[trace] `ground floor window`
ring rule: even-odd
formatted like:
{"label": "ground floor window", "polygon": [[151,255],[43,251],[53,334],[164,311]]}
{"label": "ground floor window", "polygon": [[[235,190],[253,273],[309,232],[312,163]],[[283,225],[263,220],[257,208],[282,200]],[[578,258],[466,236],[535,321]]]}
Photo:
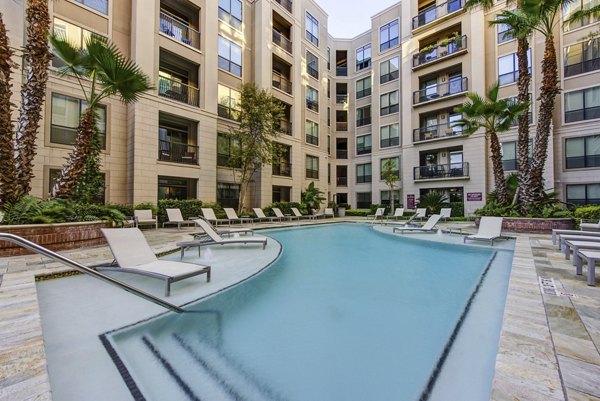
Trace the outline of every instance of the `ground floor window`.
{"label": "ground floor window", "polygon": [[347,204],[348,202],[348,194],[346,193],[337,193],[335,196],[335,201],[338,205],[341,204]]}
{"label": "ground floor window", "polygon": [[197,199],[197,179],[194,179],[178,177],[158,176],[158,199],[178,199],[182,200],[189,199]]}
{"label": "ground floor window", "polygon": [[283,186],[272,186],[272,202],[290,202],[291,200],[291,187]]}
{"label": "ground floor window", "polygon": [[464,188],[460,187],[449,187],[447,188],[424,188],[420,190],[420,197],[430,192],[437,192],[442,194],[445,196],[446,200],[442,207],[452,207],[452,217],[464,216]]}
{"label": "ground floor window", "polygon": [[240,184],[223,183],[219,182],[217,185],[217,201],[222,207],[226,207],[237,208],[239,203],[240,189]]}
{"label": "ground floor window", "polygon": [[[381,205],[385,205],[386,207],[390,207],[391,205],[391,196],[390,198],[391,191],[387,190],[383,191],[381,191],[380,196],[381,194],[380,203]],[[400,191],[398,190],[394,190],[393,193],[394,204],[396,208],[399,205],[400,201]]]}
{"label": "ground floor window", "polygon": [[369,209],[372,203],[372,196],[371,192],[358,192],[360,193],[356,193],[356,208],[359,209]]}
{"label": "ground floor window", "polygon": [[567,202],[577,205],[600,205],[600,183],[591,183],[593,184],[588,184],[566,185],[566,191],[567,195],[566,197]]}
{"label": "ground floor window", "polygon": [[[101,173],[101,180],[102,184],[97,188],[97,192],[93,200],[94,203],[103,204],[105,203],[106,179],[105,173]],[[48,195],[52,192],[52,189],[56,183],[56,182],[61,171],[61,169],[49,169]]]}

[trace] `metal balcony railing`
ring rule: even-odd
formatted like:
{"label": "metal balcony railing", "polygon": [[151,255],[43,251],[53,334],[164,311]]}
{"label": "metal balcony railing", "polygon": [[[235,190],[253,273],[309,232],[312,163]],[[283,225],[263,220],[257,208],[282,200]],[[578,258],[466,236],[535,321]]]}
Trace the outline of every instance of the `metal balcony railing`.
{"label": "metal balcony railing", "polygon": [[159,150],[158,159],[161,161],[198,165],[198,156],[199,148],[198,146],[164,140],[159,140]]}
{"label": "metal balcony railing", "polygon": [[273,43],[284,50],[289,53],[292,53],[292,44],[291,40],[290,40],[279,32],[277,30],[273,29]]}
{"label": "metal balcony railing", "polygon": [[348,102],[348,98],[349,98],[348,94],[336,94],[336,103],[339,104],[343,104]]}
{"label": "metal balcony railing", "polygon": [[291,177],[292,175],[292,164],[287,162],[283,162],[279,164],[273,164],[272,167],[272,174],[275,175],[280,176]]}
{"label": "metal balcony railing", "polygon": [[274,71],[272,74],[272,85],[273,87],[281,90],[289,94],[292,94],[292,82],[288,79],[280,74]]}
{"label": "metal balcony railing", "polygon": [[336,131],[348,131],[348,122],[336,122]]}
{"label": "metal balcony railing", "polygon": [[315,112],[318,112],[319,110],[319,104],[317,100],[306,99],[306,107],[311,110]]}
{"label": "metal balcony railing", "polygon": [[348,74],[348,70],[347,66],[337,66],[336,69],[336,76],[347,76]]}
{"label": "metal balcony railing", "polygon": [[184,22],[177,19],[172,16],[161,11],[160,14],[160,32],[177,40],[178,41],[200,50],[200,32],[190,27]]}
{"label": "metal balcony railing", "polygon": [[369,116],[370,117],[365,117],[358,119],[357,118],[356,125],[358,127],[363,126],[371,124],[371,117]]}
{"label": "metal balcony railing", "polygon": [[462,127],[452,124],[454,123],[446,123],[424,127],[420,127],[413,130],[413,142],[418,142],[431,140],[441,138],[449,137],[453,137],[462,135]]}
{"label": "metal balcony railing", "polygon": [[160,96],[197,107],[199,106],[199,89],[182,83],[163,76],[159,76],[159,85],[158,92]]}
{"label": "metal balcony railing", "polygon": [[337,177],[336,180],[336,185],[340,187],[346,187],[348,184],[348,177],[346,176],[342,177]]}
{"label": "metal balcony railing", "polygon": [[434,85],[428,87],[414,92],[413,95],[413,104],[417,104],[435,100],[463,92],[468,91],[468,81],[467,77],[461,77],[457,78],[450,78],[447,82]]}
{"label": "metal balcony railing", "polygon": [[412,28],[413,30],[430,23],[444,16],[460,10],[464,7],[464,0],[451,0],[444,3],[432,7],[423,11],[416,16],[412,20]]}
{"label": "metal balcony railing", "polygon": [[456,38],[452,41],[442,45],[442,44],[436,46],[428,50],[419,52],[413,56],[413,68],[438,60],[442,59],[456,53],[466,49],[467,47],[467,35],[463,35]]}
{"label": "metal balcony railing", "polygon": [[348,152],[346,149],[342,150],[343,149],[339,149],[337,150],[336,151],[336,159],[347,159],[348,157]]}
{"label": "metal balcony railing", "polygon": [[292,1],[288,0],[276,0],[276,2],[283,6],[287,11],[292,12]]}
{"label": "metal balcony railing", "polygon": [[313,67],[309,66],[307,66],[307,73],[312,77],[316,79],[320,78],[319,77],[319,75],[318,70]]}
{"label": "metal balcony railing", "polygon": [[440,179],[447,178],[469,177],[469,165],[468,161],[463,163],[454,163],[442,165],[434,165],[414,167],[414,180]]}
{"label": "metal balcony railing", "polygon": [[357,175],[356,179],[356,183],[358,184],[363,183],[371,183],[372,181],[372,176],[370,175]]}
{"label": "metal balcony railing", "polygon": [[372,151],[372,147],[370,146],[367,146],[363,147],[357,147],[357,155],[359,155],[370,154]]}

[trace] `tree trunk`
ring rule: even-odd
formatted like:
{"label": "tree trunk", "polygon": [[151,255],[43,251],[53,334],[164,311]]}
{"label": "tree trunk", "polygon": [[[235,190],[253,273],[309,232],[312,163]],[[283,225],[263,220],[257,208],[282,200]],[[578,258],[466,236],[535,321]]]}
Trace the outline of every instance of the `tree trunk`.
{"label": "tree trunk", "polygon": [[[528,112],[524,112],[518,118],[517,162],[518,191],[519,208],[521,215],[525,216],[527,213],[526,206],[533,201],[531,190],[530,170],[529,161],[529,119]],[[519,78],[518,81],[518,96],[517,98],[519,103],[529,102],[529,88],[531,79],[531,75],[529,71],[527,54],[529,48],[529,44],[527,38],[517,39],[517,51]]]}
{"label": "tree trunk", "polygon": [[28,0],[26,10],[26,22],[27,40],[24,52],[24,63],[25,69],[23,86],[21,90],[21,104],[15,142],[15,167],[17,172],[18,192],[18,198],[30,193],[33,165],[33,160],[36,154],[36,139],[43,108],[46,91],[46,84],[48,77],[48,67],[51,57],[47,37],[49,33],[50,23],[48,8],[48,0]]}
{"label": "tree trunk", "polygon": [[13,54],[12,50],[10,49],[6,30],[3,20],[3,16],[0,12],[0,206],[7,202],[11,202],[16,200],[17,184],[16,172],[14,162],[14,129],[11,117],[11,103],[12,85],[10,80],[12,69],[12,63],[11,58]]}
{"label": "tree trunk", "polygon": [[73,194],[77,186],[81,174],[85,166],[85,162],[91,151],[93,142],[93,138],[96,133],[95,126],[95,110],[89,106],[81,119],[77,131],[76,141],[64,167],[60,173],[56,183],[52,189],[51,196],[58,198],[70,198]]}
{"label": "tree trunk", "polygon": [[498,201],[504,204],[509,204],[508,195],[506,181],[504,175],[504,171],[501,157],[501,148],[496,132],[489,132],[491,155],[495,185]]}

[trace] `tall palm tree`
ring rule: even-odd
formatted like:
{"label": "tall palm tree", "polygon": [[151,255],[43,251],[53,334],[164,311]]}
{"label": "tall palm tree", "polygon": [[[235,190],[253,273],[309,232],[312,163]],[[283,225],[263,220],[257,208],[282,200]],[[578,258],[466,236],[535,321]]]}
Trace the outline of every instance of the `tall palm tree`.
{"label": "tall palm tree", "polygon": [[59,74],[73,76],[78,81],[87,102],[87,108],[81,117],[74,146],[52,190],[52,197],[66,198],[71,197],[74,192],[87,160],[92,151],[92,147],[96,130],[95,110],[103,99],[117,94],[122,102],[126,104],[136,102],[145,91],[152,89],[149,79],[134,62],[122,54],[116,46],[105,38],[97,35],[91,35],[86,39],[84,48],[76,48],[64,38],[52,34],[49,39],[55,53],[66,65],[59,70]]}
{"label": "tall palm tree", "polygon": [[476,93],[467,93],[468,100],[463,104],[455,108],[455,112],[462,113],[462,119],[458,121],[458,125],[463,126],[463,132],[467,135],[471,135],[483,127],[485,134],[490,143],[490,150],[495,184],[498,200],[505,204],[509,204],[508,194],[502,161],[501,148],[498,138],[498,133],[504,132],[509,130],[513,121],[529,107],[528,103],[513,102],[509,99],[498,99],[499,88],[499,84],[495,82],[486,92],[485,99]]}

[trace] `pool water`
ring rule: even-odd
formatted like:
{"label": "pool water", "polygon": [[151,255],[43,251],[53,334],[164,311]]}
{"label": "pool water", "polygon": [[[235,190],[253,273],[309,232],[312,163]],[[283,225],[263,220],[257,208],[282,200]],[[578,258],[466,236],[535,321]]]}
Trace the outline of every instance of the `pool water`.
{"label": "pool water", "polygon": [[376,232],[366,225],[338,224],[322,226],[272,231],[267,234],[284,245],[281,257],[263,273],[237,286],[190,306],[191,313],[180,315],[168,314],[154,320],[111,333],[107,337],[135,384],[129,386],[132,392],[139,391],[148,400],[252,400],[418,400],[427,398],[424,390],[456,326],[494,253],[492,248],[455,245],[407,239]]}

